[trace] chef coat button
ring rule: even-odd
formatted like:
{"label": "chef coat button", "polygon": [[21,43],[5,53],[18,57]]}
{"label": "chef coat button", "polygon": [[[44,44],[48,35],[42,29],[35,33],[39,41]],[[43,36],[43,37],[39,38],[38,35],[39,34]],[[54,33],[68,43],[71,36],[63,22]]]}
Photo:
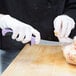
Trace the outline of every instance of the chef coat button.
{"label": "chef coat button", "polygon": [[36,10],[39,8],[37,7],[33,8]]}
{"label": "chef coat button", "polygon": [[51,3],[48,3],[48,8],[51,8]]}
{"label": "chef coat button", "polygon": [[33,4],[34,10],[37,10],[38,8],[39,7],[35,4]]}

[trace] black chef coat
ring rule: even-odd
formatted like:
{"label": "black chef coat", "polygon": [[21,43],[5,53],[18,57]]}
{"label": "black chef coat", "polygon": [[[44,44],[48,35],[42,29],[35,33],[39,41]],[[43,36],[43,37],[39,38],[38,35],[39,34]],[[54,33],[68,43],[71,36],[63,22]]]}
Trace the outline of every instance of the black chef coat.
{"label": "black chef coat", "polygon": [[[42,39],[55,41],[58,39],[55,36],[53,30],[54,32],[53,22],[54,18],[59,15],[65,14],[71,17],[76,21],[76,0],[0,0],[0,13],[7,14],[8,14],[17,19],[32,26],[40,32],[41,36]],[[24,45],[20,42],[18,42],[14,40],[12,40],[10,35],[6,35],[4,38],[0,33],[1,43],[1,48],[6,49],[13,49],[17,48],[15,49],[19,48],[19,49],[23,47]],[[76,36],[75,35],[76,32],[75,29],[71,32],[70,37]]]}

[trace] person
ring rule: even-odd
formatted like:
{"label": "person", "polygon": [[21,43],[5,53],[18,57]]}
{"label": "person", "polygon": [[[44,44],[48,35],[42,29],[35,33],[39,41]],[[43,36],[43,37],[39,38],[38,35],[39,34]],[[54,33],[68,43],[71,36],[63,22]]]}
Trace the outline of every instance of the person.
{"label": "person", "polygon": [[5,28],[9,28],[13,30],[12,39],[11,38],[9,34],[5,36],[2,36],[2,33],[0,33],[0,37],[1,49],[7,49],[5,50],[12,49],[21,49],[25,44],[26,43],[30,41],[31,40],[31,36],[34,35],[35,37],[36,43],[37,45],[40,41],[40,38],[43,39],[47,40],[56,41],[60,40],[61,38],[65,38],[64,39],[69,37],[72,38],[75,36],[76,32],[75,21],[76,23],[76,0],[17,0],[19,1],[15,0],[3,0],[1,1],[0,2],[0,26],[1,30],[0,31]]}

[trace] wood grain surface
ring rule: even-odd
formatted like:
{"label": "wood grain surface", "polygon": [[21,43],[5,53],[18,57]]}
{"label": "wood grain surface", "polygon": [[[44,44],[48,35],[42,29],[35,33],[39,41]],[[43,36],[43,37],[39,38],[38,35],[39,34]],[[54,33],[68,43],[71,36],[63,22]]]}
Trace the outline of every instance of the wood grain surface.
{"label": "wood grain surface", "polygon": [[36,45],[30,46],[28,43],[21,51],[18,55],[8,67],[3,73],[1,76],[76,76],[76,66],[68,64],[65,60],[64,56],[63,58],[63,53],[61,47],[59,46],[54,46],[48,45],[50,46],[46,45]]}

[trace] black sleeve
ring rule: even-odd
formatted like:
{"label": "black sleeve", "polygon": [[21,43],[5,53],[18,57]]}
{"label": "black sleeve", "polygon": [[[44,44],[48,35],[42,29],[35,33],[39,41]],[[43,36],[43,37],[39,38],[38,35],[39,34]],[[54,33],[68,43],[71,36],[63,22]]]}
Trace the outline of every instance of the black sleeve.
{"label": "black sleeve", "polygon": [[[64,14],[68,15],[69,16],[75,20],[75,24],[76,22],[76,0],[66,0],[65,9],[64,10]],[[76,24],[75,27],[71,32],[70,36],[72,39],[75,35],[76,37]]]}
{"label": "black sleeve", "polygon": [[66,0],[65,6],[64,13],[68,15],[74,19],[76,22],[76,0]]}

